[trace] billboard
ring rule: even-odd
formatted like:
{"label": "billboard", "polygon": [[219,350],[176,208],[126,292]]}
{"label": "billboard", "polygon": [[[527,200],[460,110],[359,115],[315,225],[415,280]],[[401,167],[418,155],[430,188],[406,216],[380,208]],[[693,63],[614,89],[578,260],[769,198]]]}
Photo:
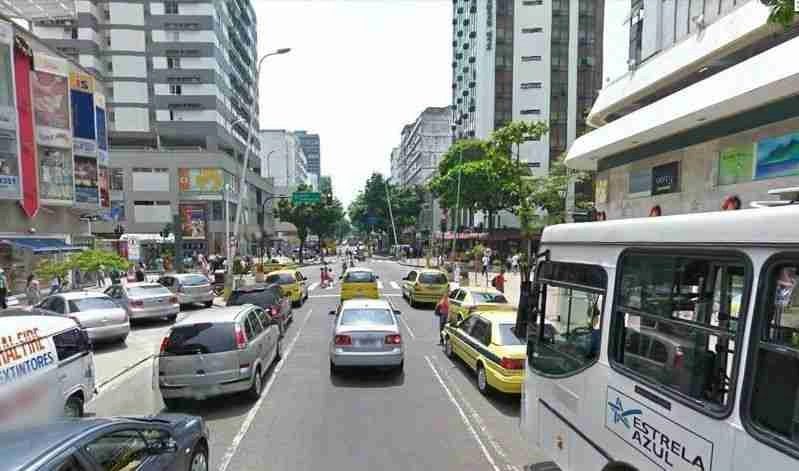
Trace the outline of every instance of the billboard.
{"label": "billboard", "polygon": [[755,178],[759,179],[795,175],[799,175],[799,132],[761,140],[757,142],[756,149]]}
{"label": "billboard", "polygon": [[41,200],[49,204],[73,205],[74,200],[73,165],[71,149],[38,146],[37,151],[39,163],[39,192]]}
{"label": "billboard", "polygon": [[718,185],[724,185],[738,183],[752,180],[753,176],[754,164],[755,144],[746,144],[727,148],[721,150],[719,160],[719,168]]}
{"label": "billboard", "polygon": [[0,199],[20,199],[21,188],[20,183],[20,171],[17,134],[17,112],[15,102],[15,89],[13,77],[13,29],[9,23],[0,21]]}
{"label": "billboard", "polygon": [[181,225],[182,237],[185,239],[206,239],[206,206],[201,204],[180,204]]}
{"label": "billboard", "polygon": [[197,168],[187,169],[183,168],[179,170],[179,188],[181,192],[220,192],[224,187],[225,179],[223,170],[216,168]]}
{"label": "billboard", "polygon": [[109,168],[99,165],[98,166],[98,185],[100,200],[100,205],[107,208],[111,206],[110,202],[109,179]]}
{"label": "billboard", "polygon": [[652,195],[664,194],[678,192],[680,191],[679,180],[679,161],[677,161],[653,167],[652,170],[652,180],[651,191]]}
{"label": "billboard", "polygon": [[64,59],[59,58],[40,53],[34,53],[34,69],[31,73],[31,82],[36,140],[37,144],[51,147],[72,148],[72,132],[70,122],[69,93],[68,86],[68,62]]}
{"label": "billboard", "polygon": [[97,162],[94,158],[82,156],[74,156],[74,171],[75,199],[76,203],[95,204],[99,204],[99,187],[98,182],[99,178],[98,173]]}
{"label": "billboard", "polygon": [[96,141],[94,95],[94,79],[90,75],[73,71],[70,75],[70,96],[72,116],[73,136],[73,154],[96,157]]}

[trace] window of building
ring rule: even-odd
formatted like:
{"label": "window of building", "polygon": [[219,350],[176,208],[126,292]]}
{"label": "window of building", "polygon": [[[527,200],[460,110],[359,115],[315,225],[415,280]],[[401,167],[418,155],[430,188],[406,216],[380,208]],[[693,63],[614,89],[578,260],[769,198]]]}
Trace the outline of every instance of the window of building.
{"label": "window of building", "polygon": [[543,4],[543,0],[525,0],[522,2],[523,6],[539,6]]}
{"label": "window of building", "polygon": [[590,265],[556,262],[543,262],[539,265],[533,295],[534,317],[528,320],[527,343],[528,363],[533,370],[545,375],[562,376],[576,373],[595,363],[599,357],[601,334],[601,319],[608,277],[602,267]]}
{"label": "window of building", "polygon": [[110,47],[111,45],[111,36],[109,31],[108,33],[105,37],[105,39],[106,45]]}
{"label": "window of building", "polygon": [[752,332],[757,339],[750,353],[750,364],[755,371],[747,376],[748,395],[744,409],[755,434],[766,441],[788,452],[799,452],[799,321],[799,301],[796,289],[799,260],[795,255],[791,257],[779,256],[765,269],[767,280],[759,296]]}
{"label": "window of building", "polygon": [[633,0],[631,11],[630,24],[628,65],[631,67],[641,62],[642,56],[643,9],[643,0]]}
{"label": "window of building", "polygon": [[521,89],[538,89],[542,88],[542,83],[540,82],[524,82],[526,83],[521,83]]}
{"label": "window of building", "polygon": [[106,62],[106,67],[108,72],[113,72],[113,65],[111,60],[110,60]]}
{"label": "window of building", "polygon": [[171,121],[175,121],[176,117],[175,112],[174,110],[169,110],[169,120]]}
{"label": "window of building", "polygon": [[176,57],[167,57],[166,60],[167,68],[170,69],[180,69],[181,67],[180,58]]}
{"label": "window of building", "polygon": [[522,33],[526,34],[535,33],[539,33],[543,31],[543,28],[539,27],[532,27],[530,28],[522,28]]}
{"label": "window of building", "polygon": [[119,168],[111,168],[110,171],[110,190],[115,191],[124,191],[124,173],[123,169]]}
{"label": "window of building", "polygon": [[540,115],[542,110],[538,109],[524,109],[520,111],[521,116],[522,115]]}
{"label": "window of building", "polygon": [[531,56],[521,56],[521,58],[522,62],[541,61],[541,56],[539,55],[533,55]]}
{"label": "window of building", "polygon": [[180,32],[178,31],[166,31],[166,39],[169,41],[180,41]]}
{"label": "window of building", "polygon": [[178,2],[172,1],[166,1],[168,2],[164,2],[164,8],[165,14],[179,14],[179,11]]}
{"label": "window of building", "polygon": [[732,388],[735,383],[738,326],[743,327],[744,294],[748,292],[745,262],[739,255],[686,254],[651,251],[637,251],[623,255],[619,264],[620,271],[611,329],[610,359],[614,367],[695,408],[720,416],[732,403]]}
{"label": "window of building", "polygon": [[178,84],[170,84],[169,88],[170,94],[175,95],[182,95],[182,86]]}
{"label": "window of building", "polygon": [[103,16],[105,20],[110,20],[110,10],[106,8],[104,8],[103,11]]}

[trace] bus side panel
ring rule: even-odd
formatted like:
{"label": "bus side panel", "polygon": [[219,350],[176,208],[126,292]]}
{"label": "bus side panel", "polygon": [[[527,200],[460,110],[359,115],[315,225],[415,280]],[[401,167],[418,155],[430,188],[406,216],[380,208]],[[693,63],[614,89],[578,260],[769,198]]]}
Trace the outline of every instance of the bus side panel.
{"label": "bus side panel", "polygon": [[542,452],[559,466],[563,470],[567,470],[578,469],[570,467],[570,452],[574,442],[571,429],[543,404],[539,403],[539,426],[541,441],[540,445]]}

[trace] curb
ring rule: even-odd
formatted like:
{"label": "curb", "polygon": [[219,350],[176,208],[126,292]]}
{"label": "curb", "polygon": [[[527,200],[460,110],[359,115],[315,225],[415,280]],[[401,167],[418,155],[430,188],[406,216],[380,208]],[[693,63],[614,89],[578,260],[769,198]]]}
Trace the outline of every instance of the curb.
{"label": "curb", "polygon": [[150,354],[145,357],[125,367],[121,370],[113,375],[109,378],[95,385],[96,389],[99,391],[101,391],[103,387],[123,375],[135,368],[141,364],[153,358],[155,354]]}

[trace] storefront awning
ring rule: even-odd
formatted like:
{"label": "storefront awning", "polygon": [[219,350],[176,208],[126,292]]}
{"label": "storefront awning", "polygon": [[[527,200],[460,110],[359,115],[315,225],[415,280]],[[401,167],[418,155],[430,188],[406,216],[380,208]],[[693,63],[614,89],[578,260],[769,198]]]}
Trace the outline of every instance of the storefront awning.
{"label": "storefront awning", "polygon": [[35,254],[50,253],[77,252],[83,250],[83,247],[75,246],[67,244],[64,240],[60,239],[46,238],[5,238],[0,240],[0,243],[12,244],[18,247],[32,250]]}

